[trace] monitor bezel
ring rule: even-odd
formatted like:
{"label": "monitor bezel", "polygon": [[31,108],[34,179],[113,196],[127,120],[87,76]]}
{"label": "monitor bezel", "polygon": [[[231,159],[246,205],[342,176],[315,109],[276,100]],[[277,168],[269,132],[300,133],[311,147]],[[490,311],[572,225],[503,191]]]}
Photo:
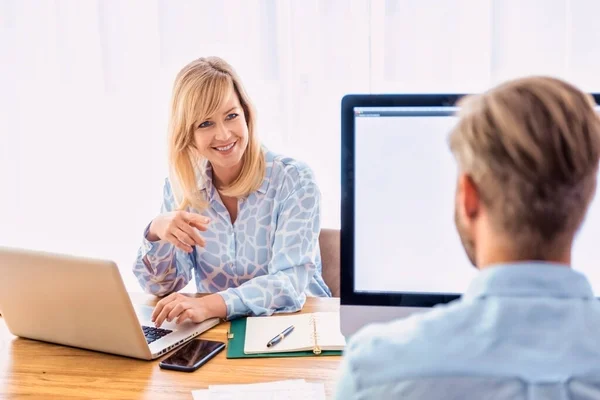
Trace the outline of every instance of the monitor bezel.
{"label": "monitor bezel", "polygon": [[[355,152],[354,107],[454,107],[458,101],[467,94],[439,94],[348,94],[343,97],[341,103],[341,220],[340,243],[340,261],[341,265],[340,278],[340,304],[346,305],[388,306],[401,307],[432,307],[438,304],[448,303],[461,297],[460,293],[425,293],[403,292],[390,293],[362,292],[355,292],[354,281],[354,245],[355,185],[354,180],[355,166],[354,162]],[[600,93],[592,93],[595,102],[600,106]],[[470,268],[467,264],[463,268]]]}

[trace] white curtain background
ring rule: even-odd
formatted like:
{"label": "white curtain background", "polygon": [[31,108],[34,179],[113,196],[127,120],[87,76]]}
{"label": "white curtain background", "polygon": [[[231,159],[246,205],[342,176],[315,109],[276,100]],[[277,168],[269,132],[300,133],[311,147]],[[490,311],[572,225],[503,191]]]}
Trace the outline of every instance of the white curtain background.
{"label": "white curtain background", "polygon": [[304,160],[315,170],[323,195],[323,226],[339,228],[340,178],[340,100],[345,93],[424,92],[477,92],[505,79],[530,74],[546,74],[567,78],[588,91],[600,91],[600,29],[596,28],[600,7],[598,0],[211,0],[0,0],[0,244],[113,259],[120,265],[128,290],[140,290],[130,271],[145,226],[159,211],[166,168],[166,130],[171,87],[175,74],[184,64],[200,56],[217,55],[229,61],[239,72],[259,111],[259,135],[270,149]]}

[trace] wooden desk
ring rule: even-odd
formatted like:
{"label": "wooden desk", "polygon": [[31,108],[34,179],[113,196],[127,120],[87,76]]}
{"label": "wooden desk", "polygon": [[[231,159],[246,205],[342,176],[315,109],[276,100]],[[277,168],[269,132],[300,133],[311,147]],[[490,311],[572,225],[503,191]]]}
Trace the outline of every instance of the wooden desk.
{"label": "wooden desk", "polygon": [[[251,383],[303,378],[310,382],[324,382],[328,399],[332,399],[340,356],[286,358],[226,359],[224,351],[193,373],[161,370],[157,361],[144,361],[13,337],[0,316],[0,398],[57,399],[95,398],[110,399],[192,399],[191,390],[207,388],[209,384]],[[339,299],[308,298],[303,312],[339,310]],[[229,323],[222,323],[199,337],[207,339],[225,341]],[[142,294],[130,294],[134,303],[152,305],[156,303],[156,297]]]}

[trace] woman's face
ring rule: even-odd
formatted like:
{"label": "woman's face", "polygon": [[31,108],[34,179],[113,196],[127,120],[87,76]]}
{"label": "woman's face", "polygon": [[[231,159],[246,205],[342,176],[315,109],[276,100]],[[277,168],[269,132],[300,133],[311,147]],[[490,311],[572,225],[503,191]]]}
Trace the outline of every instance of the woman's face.
{"label": "woman's face", "polygon": [[207,119],[196,124],[194,134],[194,144],[200,156],[204,157],[211,163],[214,173],[220,177],[236,177],[241,170],[242,162],[242,157],[248,145],[248,129],[243,110],[233,87],[227,99],[215,114]]}

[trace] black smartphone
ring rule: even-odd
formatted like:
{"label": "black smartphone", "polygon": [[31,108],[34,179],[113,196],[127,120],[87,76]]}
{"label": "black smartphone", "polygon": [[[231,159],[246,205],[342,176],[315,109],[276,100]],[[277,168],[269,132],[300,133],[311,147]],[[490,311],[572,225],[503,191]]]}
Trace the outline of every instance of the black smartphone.
{"label": "black smartphone", "polygon": [[191,341],[180,348],[159,363],[160,368],[186,372],[192,372],[196,370],[215,356],[225,348],[225,343],[221,342],[198,339]]}

